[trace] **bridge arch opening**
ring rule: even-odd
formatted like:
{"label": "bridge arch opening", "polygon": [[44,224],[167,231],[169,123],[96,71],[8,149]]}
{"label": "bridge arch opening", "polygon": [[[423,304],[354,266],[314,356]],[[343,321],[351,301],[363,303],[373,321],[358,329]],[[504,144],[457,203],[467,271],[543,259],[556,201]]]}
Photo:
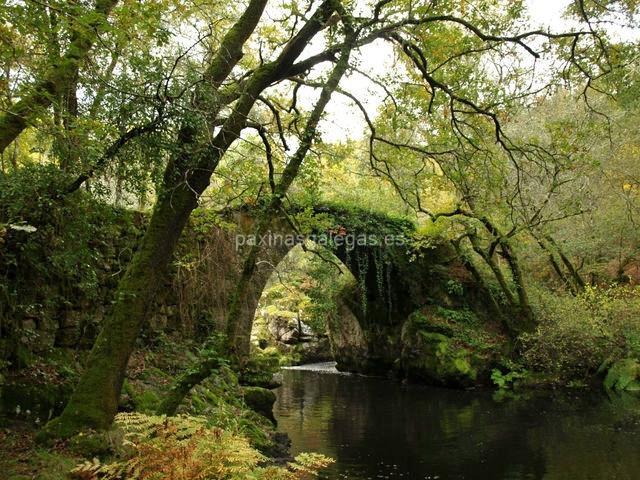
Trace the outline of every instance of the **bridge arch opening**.
{"label": "bridge arch opening", "polygon": [[366,345],[362,328],[352,310],[358,296],[358,281],[348,267],[328,249],[307,240],[304,245],[299,244],[290,249],[276,265],[269,265],[273,270],[266,281],[255,310],[251,335],[251,347],[254,351],[281,356],[285,363],[301,364],[337,360],[339,365],[352,357],[361,356]]}

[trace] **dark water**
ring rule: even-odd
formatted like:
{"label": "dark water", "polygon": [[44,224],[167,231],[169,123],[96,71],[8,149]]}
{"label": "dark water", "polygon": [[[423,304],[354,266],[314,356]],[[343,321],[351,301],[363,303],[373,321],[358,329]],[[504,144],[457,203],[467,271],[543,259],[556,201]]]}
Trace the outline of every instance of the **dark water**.
{"label": "dark water", "polygon": [[500,398],[490,391],[456,391],[417,386],[404,386],[390,380],[327,373],[325,365],[314,370],[285,370],[274,410],[281,430],[289,434],[294,454],[303,451],[316,451],[334,458],[337,462],[323,473],[322,478],[362,480],[367,479],[548,479],[577,480],[640,479],[640,405],[635,397],[622,397],[611,400],[601,395],[537,394],[528,398]]}

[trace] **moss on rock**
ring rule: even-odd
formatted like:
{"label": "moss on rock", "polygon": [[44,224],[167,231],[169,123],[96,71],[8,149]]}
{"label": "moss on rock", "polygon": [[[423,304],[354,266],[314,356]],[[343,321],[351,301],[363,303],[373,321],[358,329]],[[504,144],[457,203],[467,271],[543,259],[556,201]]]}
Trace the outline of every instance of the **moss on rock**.
{"label": "moss on rock", "polygon": [[440,333],[425,332],[421,331],[412,343],[413,353],[403,355],[402,362],[403,373],[409,378],[418,379],[449,386],[465,386],[473,384],[478,376],[478,371],[472,364],[470,352],[463,348],[458,348],[450,338]]}
{"label": "moss on rock", "polygon": [[640,392],[640,362],[632,358],[627,358],[615,362],[609,369],[604,382],[605,389],[609,391],[622,392]]}
{"label": "moss on rock", "polygon": [[258,387],[243,387],[243,397],[246,404],[249,408],[275,423],[275,418],[273,415],[273,406],[276,400],[276,394],[270,390]]}
{"label": "moss on rock", "polygon": [[496,347],[500,342],[493,336],[467,311],[448,311],[443,313],[441,308],[414,312],[405,323],[402,330],[401,339],[403,346],[399,363],[400,374],[407,378],[444,386],[465,387],[480,383],[487,376],[496,354]]}
{"label": "moss on rock", "polygon": [[69,450],[73,453],[86,458],[104,457],[113,453],[112,438],[111,440],[110,431],[104,431],[98,432],[89,430],[87,431],[81,432],[69,439],[67,443]]}

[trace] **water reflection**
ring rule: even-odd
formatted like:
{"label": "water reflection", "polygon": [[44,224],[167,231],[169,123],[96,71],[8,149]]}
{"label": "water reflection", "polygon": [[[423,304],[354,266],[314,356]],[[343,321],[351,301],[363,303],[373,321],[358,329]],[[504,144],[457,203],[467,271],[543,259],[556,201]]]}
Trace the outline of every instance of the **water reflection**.
{"label": "water reflection", "polygon": [[636,479],[640,478],[640,428],[637,403],[633,398],[629,403],[611,402],[601,396],[543,396],[497,401],[490,391],[457,391],[416,386],[404,386],[389,380],[328,374],[322,371],[286,370],[283,374],[284,385],[279,389],[275,412],[281,430],[287,432],[291,438],[294,452],[317,451],[333,457],[338,462],[323,474],[323,478],[360,480],[386,478],[431,479]]}

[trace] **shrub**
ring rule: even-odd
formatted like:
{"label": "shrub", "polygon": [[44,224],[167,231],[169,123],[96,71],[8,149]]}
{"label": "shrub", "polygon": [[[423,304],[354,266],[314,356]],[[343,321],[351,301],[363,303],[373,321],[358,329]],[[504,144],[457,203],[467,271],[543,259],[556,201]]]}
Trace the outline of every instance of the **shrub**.
{"label": "shrub", "polygon": [[614,363],[609,370],[604,382],[604,386],[607,391],[612,390],[620,392],[625,391],[632,391],[636,392],[640,391],[640,363],[636,359],[627,358]]}
{"label": "shrub", "polygon": [[638,342],[640,332],[640,289],[627,287],[588,287],[577,297],[559,295],[537,290],[533,296],[539,324],[537,332],[521,335],[523,360],[527,368],[551,374],[563,382],[574,380],[584,380],[593,375],[606,360],[610,362],[629,356],[639,356]]}

